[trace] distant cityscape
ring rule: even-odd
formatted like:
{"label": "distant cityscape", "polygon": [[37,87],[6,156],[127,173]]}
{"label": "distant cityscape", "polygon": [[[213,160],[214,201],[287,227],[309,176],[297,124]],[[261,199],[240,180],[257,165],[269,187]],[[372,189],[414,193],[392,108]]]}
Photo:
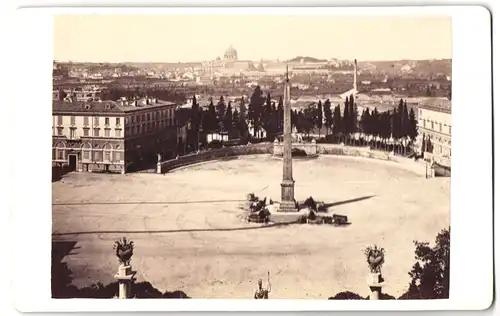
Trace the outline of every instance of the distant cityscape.
{"label": "distant cityscape", "polygon": [[[193,96],[201,108],[207,110],[211,101],[220,99],[224,102],[238,102],[238,106],[247,109],[253,91],[258,87],[265,94],[269,94],[272,103],[276,105],[283,94],[282,87],[284,80],[285,68],[289,67],[290,72],[292,109],[301,111],[327,100],[332,104],[342,106],[347,97],[354,95],[359,119],[365,109],[381,111],[392,110],[403,100],[409,109],[422,108],[418,114],[423,115],[422,111],[436,108],[438,112],[447,111],[451,113],[451,60],[387,61],[382,62],[332,59],[328,60],[305,56],[299,56],[290,60],[262,60],[258,61],[240,60],[236,49],[230,46],[221,56],[209,61],[186,63],[78,63],[53,61],[53,83],[54,117],[62,118],[60,113],[68,113],[67,101],[83,103],[118,103],[122,106],[136,104],[149,104],[154,100],[158,100],[151,115],[162,115],[165,108],[165,127],[176,126],[176,130],[161,131],[161,144],[169,144],[170,148],[156,149],[144,154],[145,146],[141,146],[142,140],[134,140],[141,149],[134,160],[143,160],[145,155],[153,162],[157,153],[174,157],[180,148],[199,148],[198,144],[188,146],[190,115],[180,113],[193,107]],[[436,147],[448,160],[451,150],[451,129],[446,122],[438,122],[431,117],[428,124],[420,119],[419,141],[425,135],[434,137],[429,125],[441,126],[435,138],[447,148]],[[54,123],[54,148],[61,145],[59,137],[66,135],[62,126]],[[109,129],[102,132],[81,129],[80,136],[109,137]],[[115,137],[121,138],[134,134],[134,126],[115,133]],[[66,154],[58,157],[54,151],[54,162],[67,163]],[[78,138],[78,130],[66,129],[70,139]],[[443,140],[443,124],[450,131]],[[201,140],[220,138],[203,134]],[[106,111],[102,104],[93,106],[94,112],[101,108]],[[125,172],[125,163],[119,169]],[[144,132],[149,132],[146,124]],[[114,147],[118,146],[124,142],[120,141]],[[130,109],[136,112],[137,106]],[[258,135],[269,134],[263,131]]]}

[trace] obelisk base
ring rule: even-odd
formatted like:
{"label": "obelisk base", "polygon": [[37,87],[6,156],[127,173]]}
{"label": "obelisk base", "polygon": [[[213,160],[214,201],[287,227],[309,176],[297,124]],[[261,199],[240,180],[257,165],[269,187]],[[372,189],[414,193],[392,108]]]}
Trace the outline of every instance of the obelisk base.
{"label": "obelisk base", "polygon": [[296,212],[299,210],[298,209],[295,202],[294,195],[294,181],[292,180],[284,180],[281,184],[281,188],[282,190],[280,206],[278,210],[278,212]]}

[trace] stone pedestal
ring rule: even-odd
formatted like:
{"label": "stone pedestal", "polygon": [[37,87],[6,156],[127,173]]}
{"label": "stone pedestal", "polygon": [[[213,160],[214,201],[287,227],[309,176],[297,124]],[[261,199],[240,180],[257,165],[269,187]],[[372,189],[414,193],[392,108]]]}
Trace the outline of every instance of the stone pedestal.
{"label": "stone pedestal", "polygon": [[370,273],[367,277],[366,282],[370,289],[370,300],[378,300],[380,297],[382,292],[382,288],[385,283],[380,273]]}
{"label": "stone pedestal", "polygon": [[136,272],[132,270],[131,265],[120,265],[117,273],[114,277],[118,282],[119,287],[119,291],[118,298],[123,299],[131,298],[132,294],[132,285],[135,280],[135,276]]}
{"label": "stone pedestal", "polygon": [[297,210],[294,197],[294,180],[283,180],[281,184],[281,197],[282,197],[278,211],[281,212],[296,212]]}

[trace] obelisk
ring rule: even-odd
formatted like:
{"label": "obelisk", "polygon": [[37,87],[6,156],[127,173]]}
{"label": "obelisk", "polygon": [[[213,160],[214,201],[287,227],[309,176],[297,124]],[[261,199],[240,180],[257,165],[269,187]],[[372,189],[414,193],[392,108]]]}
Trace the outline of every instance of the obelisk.
{"label": "obelisk", "polygon": [[284,93],[284,115],[283,138],[283,177],[281,185],[281,201],[279,209],[280,212],[293,212],[297,211],[294,195],[294,184],[292,168],[292,145],[291,130],[292,132],[291,116],[290,87],[288,69],[288,64],[286,70]]}

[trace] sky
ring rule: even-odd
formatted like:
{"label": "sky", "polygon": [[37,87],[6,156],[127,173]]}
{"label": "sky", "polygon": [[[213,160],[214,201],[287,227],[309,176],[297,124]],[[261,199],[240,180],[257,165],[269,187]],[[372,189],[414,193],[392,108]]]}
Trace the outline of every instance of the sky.
{"label": "sky", "polygon": [[300,56],[308,56],[327,59],[389,60],[451,58],[452,48],[451,18],[443,16],[338,16],[326,15],[322,16],[250,15],[138,15],[117,15],[90,14],[86,15],[59,15],[54,17],[54,59],[58,61],[113,62],[195,62],[213,60],[217,57],[223,57],[224,52],[230,45],[236,49],[240,60],[280,59],[285,60]]}

